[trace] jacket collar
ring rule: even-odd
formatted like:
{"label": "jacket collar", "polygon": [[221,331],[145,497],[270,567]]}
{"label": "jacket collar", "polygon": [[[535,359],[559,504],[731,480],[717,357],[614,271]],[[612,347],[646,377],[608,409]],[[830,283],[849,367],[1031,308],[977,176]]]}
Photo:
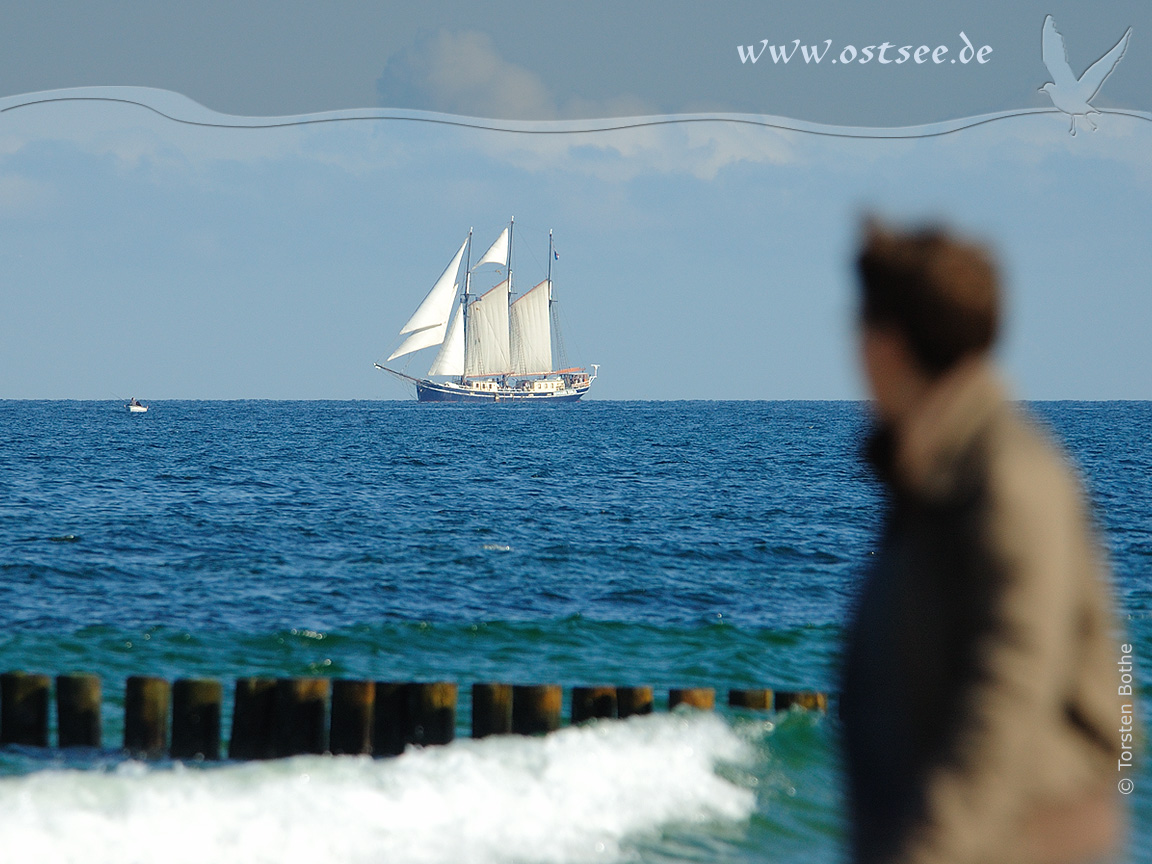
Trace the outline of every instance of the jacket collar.
{"label": "jacket collar", "polygon": [[879,428],[870,445],[869,455],[882,479],[897,490],[922,498],[939,500],[949,496],[964,479],[964,459],[980,433],[1005,402],[1006,391],[992,365],[984,358],[972,358],[962,361],[936,381],[913,413],[897,428]]}

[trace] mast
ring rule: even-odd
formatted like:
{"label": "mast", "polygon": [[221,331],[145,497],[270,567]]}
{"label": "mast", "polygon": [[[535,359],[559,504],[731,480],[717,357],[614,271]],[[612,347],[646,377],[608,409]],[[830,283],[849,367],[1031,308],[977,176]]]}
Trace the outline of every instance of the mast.
{"label": "mast", "polygon": [[508,243],[507,256],[507,275],[510,299],[513,293],[512,272],[512,246],[514,217],[510,219]]}
{"label": "mast", "polygon": [[559,317],[553,296],[553,289],[551,277],[552,264],[557,257],[554,247],[553,232],[550,228],[549,237],[548,285],[548,312],[553,335],[552,348],[555,368],[569,368],[569,363],[561,329]]}
{"label": "mast", "polygon": [[[553,229],[549,229],[549,246],[547,276],[548,308],[549,325],[552,326],[552,319],[554,318],[552,292],[552,284],[551,275],[552,265],[555,255],[553,237]],[[557,334],[557,342],[559,342],[559,332],[558,327],[555,327]],[[558,368],[554,361],[551,365],[552,369]]]}
{"label": "mast", "polygon": [[[508,304],[510,313],[513,300],[512,261],[512,245],[513,237],[514,217],[510,217],[507,254],[507,262]],[[507,374],[501,377],[502,386],[507,383]],[[509,341],[511,344],[511,332],[509,332]]]}
{"label": "mast", "polygon": [[468,301],[470,282],[470,254],[473,229],[474,228],[470,227],[467,243],[466,261],[464,290],[461,296],[460,301],[462,305],[464,336],[464,363],[460,378],[460,383],[462,386],[465,382],[467,364],[467,349],[468,341],[467,337],[468,325]]}

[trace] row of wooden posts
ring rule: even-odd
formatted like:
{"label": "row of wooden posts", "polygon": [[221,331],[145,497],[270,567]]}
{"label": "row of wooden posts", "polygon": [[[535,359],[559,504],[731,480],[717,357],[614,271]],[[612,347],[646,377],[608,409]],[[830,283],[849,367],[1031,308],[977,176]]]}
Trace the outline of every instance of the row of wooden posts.
{"label": "row of wooden posts", "polygon": [[[408,745],[446,744],[453,740],[456,728],[457,684],[451,682],[405,683],[317,678],[237,678],[228,757],[235,760],[276,758],[309,753],[399,755]],[[172,683],[159,677],[133,676],[126,679],[123,749],[136,756],[215,760],[220,758],[223,685],[215,679],[179,679]],[[481,683],[472,685],[472,738],[500,734],[543,734],[560,728],[563,692],[559,685],[520,685]],[[0,675],[0,743],[48,748],[51,679],[48,675],[11,672]],[[61,675],[55,678],[58,747],[101,747],[101,679],[93,675]],[[652,687],[572,687],[571,692],[571,723],[652,713],[654,704]],[[810,691],[775,691],[767,689],[730,689],[727,703],[732,707],[757,710],[826,709],[826,695]],[[682,704],[704,710],[715,708],[715,692],[712,688],[669,689],[668,710]]]}

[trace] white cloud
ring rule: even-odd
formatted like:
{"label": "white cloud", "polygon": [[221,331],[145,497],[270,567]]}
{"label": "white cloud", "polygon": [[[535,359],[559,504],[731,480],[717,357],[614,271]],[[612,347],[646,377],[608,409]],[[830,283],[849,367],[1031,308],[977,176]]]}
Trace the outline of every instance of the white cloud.
{"label": "white cloud", "polygon": [[424,110],[473,117],[501,119],[534,120],[636,116],[653,113],[653,107],[631,94],[621,94],[605,99],[592,99],[576,96],[563,100],[558,99],[536,72],[505,59],[487,33],[476,31],[448,31],[442,30],[390,58],[376,86],[383,107]]}
{"label": "white cloud", "polygon": [[[395,167],[416,159],[426,163],[429,153],[442,152],[447,160],[472,151],[531,172],[558,170],[618,181],[651,174],[687,175],[710,180],[725,166],[740,162],[782,164],[799,158],[796,132],[702,117],[685,121],[674,117],[619,118],[607,121],[481,122],[479,129],[428,124],[424,120],[471,123],[461,116],[408,112],[409,120],[392,112],[337,112],[293,118],[241,118],[219,114],[177,94],[142,88],[87,88],[41,94],[7,112],[0,138],[0,157],[10,156],[35,143],[62,141],[85,153],[113,157],[123,169],[198,171],[223,162],[249,164],[298,159],[361,174]],[[480,34],[466,34],[436,43],[439,51],[457,51],[467,59],[467,66],[449,69],[445,63],[431,76],[445,92],[462,92],[470,79],[487,89],[490,104],[551,106],[541,85],[526,73],[492,55]],[[598,126],[614,127],[604,131],[573,131]],[[616,107],[626,107],[629,101],[622,96]]]}
{"label": "white cloud", "polygon": [[145,160],[155,164],[184,164],[225,159],[239,161],[266,158],[292,151],[297,136],[292,130],[253,130],[232,128],[239,119],[215,113],[180,95],[166,91],[143,88],[110,87],[55,91],[3,100],[5,110],[0,141],[0,156],[11,156],[34,144],[62,141],[88,154],[113,157],[124,168],[136,168]]}
{"label": "white cloud", "polygon": [[480,32],[447,33],[441,31],[428,47],[427,70],[427,86],[435,108],[453,113],[502,118],[515,117],[553,119],[558,113],[551,97],[539,76],[525,68],[506,61],[498,55],[490,37]]}
{"label": "white cloud", "polygon": [[41,215],[49,209],[55,197],[53,189],[47,184],[38,180],[12,173],[0,174],[0,212],[7,214],[17,213],[25,217]]}
{"label": "white cloud", "polygon": [[633,125],[606,131],[576,132],[558,132],[554,134],[475,133],[475,146],[487,155],[531,172],[559,171],[590,175],[600,180],[622,182],[644,175],[681,175],[711,181],[724,167],[739,163],[757,163],[779,166],[799,159],[798,134],[790,131],[711,119],[685,120],[670,117],[636,118]]}
{"label": "white cloud", "polygon": [[[272,128],[245,128],[270,122],[269,118],[238,118],[219,114],[177,94],[139,88],[91,88],[37,95],[55,100],[6,111],[0,131],[0,159],[36,142],[63,141],[83,152],[114,157],[123,169],[154,171],[156,177],[207,171],[222,164],[300,163],[330,166],[357,176],[404,167],[433,172],[437,163],[477,154],[532,174],[556,172],[621,183],[643,176],[684,176],[709,182],[731,165],[838,167],[848,151],[853,161],[881,159],[890,163],[893,151],[950,153],[954,164],[976,170],[990,159],[1036,165],[1050,156],[1074,154],[1125,164],[1142,182],[1152,182],[1147,155],[1149,120],[1109,114],[1101,118],[1099,132],[1068,136],[1058,116],[1043,114],[1007,119],[931,139],[855,141],[811,135],[769,125],[773,118],[740,115],[618,118],[606,120],[478,121],[483,128],[461,128],[452,124],[474,122],[465,117],[414,112],[340,112],[296,118],[271,118],[272,123],[306,122]],[[539,80],[526,70],[501,60],[484,34],[440,34],[426,49],[446,55],[426,72],[447,97],[479,86],[494,104],[556,110]],[[3,200],[8,207],[30,203],[34,189],[9,178]]]}
{"label": "white cloud", "polygon": [[556,106],[544,83],[536,73],[502,58],[489,35],[476,31],[454,32],[440,31],[430,38],[425,39],[390,58],[377,84],[381,104],[386,108],[410,108],[489,118],[554,119],[558,114]]}

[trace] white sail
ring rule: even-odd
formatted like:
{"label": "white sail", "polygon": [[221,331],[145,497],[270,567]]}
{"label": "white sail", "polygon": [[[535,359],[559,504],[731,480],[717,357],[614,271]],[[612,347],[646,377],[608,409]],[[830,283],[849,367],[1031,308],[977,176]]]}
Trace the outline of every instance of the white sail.
{"label": "white sail", "polygon": [[487,263],[494,263],[507,267],[508,261],[509,229],[505,228],[497,239],[477,263],[473,265],[473,269]]}
{"label": "white sail", "polygon": [[550,314],[550,299],[551,287],[549,281],[545,280],[516,300],[510,307],[512,360],[512,373],[518,375],[538,374],[552,371],[552,360]]}
{"label": "white sail", "polygon": [[464,341],[463,306],[458,304],[458,308],[439,351],[428,373],[429,376],[440,375],[458,376],[464,374]]}
{"label": "white sail", "polygon": [[387,358],[389,362],[398,357],[426,348],[444,343],[446,328],[446,323],[442,323],[428,327],[413,333]]}
{"label": "white sail", "polygon": [[[400,335],[438,326],[446,328],[451,313],[457,286],[456,277],[460,262],[467,244],[466,239],[457,253],[412,316],[400,331]],[[443,331],[440,339],[427,345],[438,344],[443,338]]]}
{"label": "white sail", "polygon": [[473,302],[468,311],[468,325],[466,335],[465,374],[469,376],[509,373],[510,369],[508,296],[510,291],[506,279]]}

